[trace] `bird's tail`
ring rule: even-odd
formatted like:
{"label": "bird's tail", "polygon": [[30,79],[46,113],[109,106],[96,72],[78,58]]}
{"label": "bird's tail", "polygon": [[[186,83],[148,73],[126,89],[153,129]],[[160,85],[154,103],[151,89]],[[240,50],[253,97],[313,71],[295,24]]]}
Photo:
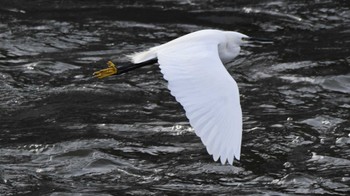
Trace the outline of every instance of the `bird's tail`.
{"label": "bird's tail", "polygon": [[127,56],[131,59],[132,63],[137,64],[144,62],[149,61],[153,59],[157,58],[156,52],[152,49],[153,48],[140,52],[135,53]]}

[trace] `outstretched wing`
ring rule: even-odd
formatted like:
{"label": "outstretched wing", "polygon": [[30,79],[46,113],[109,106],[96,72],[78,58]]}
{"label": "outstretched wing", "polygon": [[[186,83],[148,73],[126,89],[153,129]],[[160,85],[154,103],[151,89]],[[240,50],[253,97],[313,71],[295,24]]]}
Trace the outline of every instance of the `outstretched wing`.
{"label": "outstretched wing", "polygon": [[182,44],[178,46],[174,46],[161,50],[157,52],[158,61],[160,65],[161,71],[168,82],[168,87],[175,98],[184,108],[191,125],[206,147],[209,154],[213,156],[215,162],[220,158],[222,164],[226,164],[226,160],[232,165],[234,158],[240,159],[240,154],[242,131],[242,115],[240,103],[238,86],[235,81],[227,71],[219,57],[217,44],[210,45],[206,44]]}

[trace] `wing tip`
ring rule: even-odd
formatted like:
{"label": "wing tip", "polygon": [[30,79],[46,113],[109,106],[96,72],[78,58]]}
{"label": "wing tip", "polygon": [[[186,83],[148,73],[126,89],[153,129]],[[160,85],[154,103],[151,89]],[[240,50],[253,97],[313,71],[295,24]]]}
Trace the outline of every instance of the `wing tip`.
{"label": "wing tip", "polygon": [[236,154],[231,158],[233,159],[223,157],[222,155],[215,155],[209,154],[212,155],[214,161],[217,162],[220,158],[220,161],[222,165],[226,165],[226,163],[227,163],[232,166],[235,161],[235,158],[238,162],[240,159],[240,155],[238,154],[237,156]]}

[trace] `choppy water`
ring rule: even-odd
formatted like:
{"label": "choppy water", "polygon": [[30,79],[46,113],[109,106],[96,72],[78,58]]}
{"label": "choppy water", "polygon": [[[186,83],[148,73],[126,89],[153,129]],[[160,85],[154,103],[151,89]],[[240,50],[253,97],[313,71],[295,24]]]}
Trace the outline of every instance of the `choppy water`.
{"label": "choppy water", "polygon": [[[294,195],[303,194],[346,195],[350,193],[350,4],[346,1],[304,1],[300,0],[280,1],[190,1],[172,0],[144,1],[121,1],[15,0],[1,0],[0,12],[0,195],[170,195],[181,194]],[[196,30],[212,28],[238,31],[253,36],[275,38],[275,45],[246,46],[236,61],[228,65],[230,72],[239,84],[244,118],[244,128],[241,161],[236,161],[234,166],[224,166],[214,162],[190,127],[180,105],[170,96],[157,65],[137,70],[132,73],[101,80],[91,78],[91,73],[105,66],[105,61],[126,62],[125,54],[144,49]]]}

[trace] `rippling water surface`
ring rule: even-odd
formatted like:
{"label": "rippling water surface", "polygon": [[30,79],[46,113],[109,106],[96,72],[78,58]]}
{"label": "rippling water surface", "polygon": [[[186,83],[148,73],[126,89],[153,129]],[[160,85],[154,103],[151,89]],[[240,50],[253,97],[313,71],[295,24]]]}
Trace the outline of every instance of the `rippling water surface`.
{"label": "rippling water surface", "polygon": [[[206,1],[192,0],[119,1],[17,0],[1,0],[0,12],[0,195],[167,195],[180,194],[291,195],[305,194],[346,195],[350,193],[350,6],[349,1],[271,1]],[[273,45],[251,45],[243,48],[241,55],[227,68],[240,87],[244,124],[241,160],[228,167],[214,162],[189,124],[180,105],[171,97],[157,65],[143,68],[127,74],[102,80],[92,79],[91,73],[104,67],[106,61],[126,62],[125,55],[135,51],[139,51],[196,30],[210,28],[239,31],[248,35],[276,39]]]}

